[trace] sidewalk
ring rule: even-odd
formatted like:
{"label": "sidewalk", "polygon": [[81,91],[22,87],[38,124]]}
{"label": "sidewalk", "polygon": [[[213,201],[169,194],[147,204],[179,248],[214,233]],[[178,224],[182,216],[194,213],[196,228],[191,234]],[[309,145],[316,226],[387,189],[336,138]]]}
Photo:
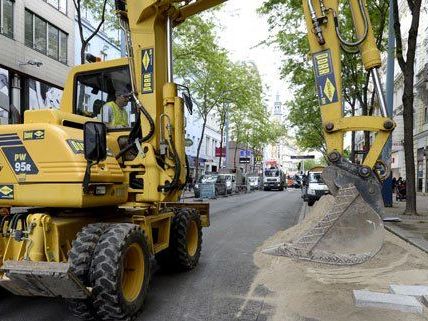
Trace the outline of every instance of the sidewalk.
{"label": "sidewalk", "polygon": [[384,219],[390,217],[398,218],[402,221],[396,222],[384,222],[385,228],[394,234],[424,251],[428,253],[428,196],[417,196],[417,206],[418,216],[412,216],[402,215],[405,209],[406,203],[404,202],[396,202],[395,200],[392,208],[385,208]]}

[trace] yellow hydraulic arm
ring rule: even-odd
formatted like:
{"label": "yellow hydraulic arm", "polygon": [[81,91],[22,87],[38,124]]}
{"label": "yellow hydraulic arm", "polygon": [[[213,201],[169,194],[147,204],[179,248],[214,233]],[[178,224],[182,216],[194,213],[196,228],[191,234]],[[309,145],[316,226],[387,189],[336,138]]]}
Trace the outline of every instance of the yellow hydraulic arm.
{"label": "yellow hydraulic arm", "polygon": [[[317,90],[321,111],[324,135],[326,142],[328,156],[332,162],[343,154],[343,144],[344,134],[349,131],[368,131],[377,132],[371,148],[363,164],[371,169],[373,169],[388,138],[395,126],[393,120],[388,117],[384,98],[378,73],[378,69],[381,65],[381,57],[375,41],[367,9],[365,0],[349,0],[356,34],[358,40],[354,42],[348,42],[340,34],[338,18],[338,12],[339,0],[303,0],[303,5],[308,32],[309,43],[313,61]],[[372,74],[376,92],[379,102],[381,117],[369,116],[343,117],[342,81],[341,76],[341,48],[347,51],[351,50],[360,52],[365,69]]]}

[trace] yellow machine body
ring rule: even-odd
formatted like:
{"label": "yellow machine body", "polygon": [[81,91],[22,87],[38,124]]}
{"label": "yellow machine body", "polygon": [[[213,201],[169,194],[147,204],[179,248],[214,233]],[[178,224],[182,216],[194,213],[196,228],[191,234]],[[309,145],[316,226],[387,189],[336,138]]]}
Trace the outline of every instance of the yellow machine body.
{"label": "yellow machine body", "polygon": [[[167,52],[166,21],[171,18],[175,26],[188,17],[224,1],[197,1],[179,9],[174,6],[175,1],[129,0],[126,12],[132,44],[130,57],[103,62],[90,63],[72,68],[67,79],[59,110],[30,110],[25,112],[23,124],[0,126],[0,206],[3,210],[1,218],[0,245],[0,284],[16,294],[73,297],[83,292],[88,293],[75,279],[66,268],[72,243],[79,231],[90,223],[132,223],[143,229],[150,254],[154,255],[169,248],[172,222],[175,215],[173,209],[187,208],[197,212],[202,228],[210,225],[208,204],[178,203],[186,181],[186,160],[184,138],[184,100],[178,96],[176,83],[167,81]],[[135,96],[141,107],[137,111],[141,116],[141,132],[144,137],[150,127],[147,116],[140,112],[143,107],[152,119],[154,130],[149,139],[135,144],[138,150],[131,155],[125,153],[122,157],[116,157],[123,147],[121,141],[126,141],[131,129],[107,131],[107,158],[90,166],[90,180],[85,192],[83,183],[88,163],[84,156],[84,123],[100,121],[85,111],[77,110],[78,81],[79,76],[122,67],[135,82]],[[51,287],[47,295],[10,281],[13,275],[34,275],[37,271],[46,276],[46,287],[52,280],[44,274],[50,270],[57,271],[51,275],[67,275],[64,280],[71,292],[55,293],[55,286]],[[198,231],[194,230],[188,241],[194,244],[189,247],[195,248],[199,241]],[[161,144],[167,142],[167,153],[162,162],[159,161]],[[144,182],[138,188],[130,183],[133,178]],[[176,179],[174,188],[164,188]],[[177,159],[172,159],[172,145]],[[20,213],[21,207],[25,207],[25,214]],[[149,74],[142,69],[150,68]]]}

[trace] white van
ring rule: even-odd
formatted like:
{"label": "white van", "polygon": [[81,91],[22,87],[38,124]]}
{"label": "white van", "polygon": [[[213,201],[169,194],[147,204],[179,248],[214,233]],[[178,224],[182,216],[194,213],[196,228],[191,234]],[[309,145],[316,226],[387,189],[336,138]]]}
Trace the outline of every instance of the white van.
{"label": "white van", "polygon": [[234,174],[219,174],[219,176],[221,176],[225,178],[226,184],[226,188],[227,194],[231,194],[236,193],[236,175]]}
{"label": "white van", "polygon": [[313,206],[315,202],[321,198],[322,196],[330,193],[328,188],[322,179],[322,173],[323,167],[317,167],[308,171],[302,197],[303,197],[304,201],[308,203],[308,206]]}

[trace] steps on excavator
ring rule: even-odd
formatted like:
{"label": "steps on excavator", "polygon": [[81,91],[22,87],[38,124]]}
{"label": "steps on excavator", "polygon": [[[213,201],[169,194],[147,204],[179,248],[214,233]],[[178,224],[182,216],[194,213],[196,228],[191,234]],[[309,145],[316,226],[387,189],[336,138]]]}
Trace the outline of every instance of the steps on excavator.
{"label": "steps on excavator", "polygon": [[84,299],[91,295],[89,290],[80,282],[74,274],[70,272],[68,263],[46,262],[36,262],[24,260],[20,261],[13,261],[9,260],[4,262],[0,270],[4,273],[0,281],[0,286],[6,289],[16,295],[27,296],[59,297],[66,298]]}

